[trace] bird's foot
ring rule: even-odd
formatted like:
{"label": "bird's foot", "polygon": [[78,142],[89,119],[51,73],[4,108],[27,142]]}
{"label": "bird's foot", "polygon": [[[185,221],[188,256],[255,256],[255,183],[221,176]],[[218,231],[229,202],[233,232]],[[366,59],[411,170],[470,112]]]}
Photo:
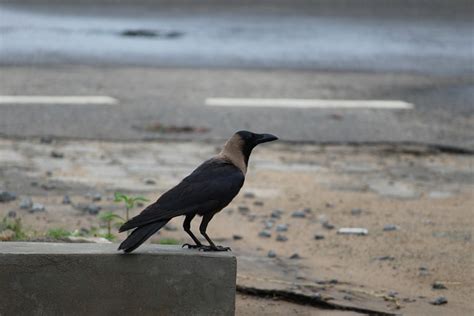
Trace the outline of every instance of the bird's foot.
{"label": "bird's foot", "polygon": [[182,248],[187,247],[189,249],[199,249],[205,246],[201,245],[203,244],[197,245],[199,244],[190,244],[186,243],[182,245]]}
{"label": "bird's foot", "polygon": [[210,251],[208,252],[215,251],[231,251],[231,249],[230,247],[216,246],[204,246],[199,249],[199,250],[204,251]]}

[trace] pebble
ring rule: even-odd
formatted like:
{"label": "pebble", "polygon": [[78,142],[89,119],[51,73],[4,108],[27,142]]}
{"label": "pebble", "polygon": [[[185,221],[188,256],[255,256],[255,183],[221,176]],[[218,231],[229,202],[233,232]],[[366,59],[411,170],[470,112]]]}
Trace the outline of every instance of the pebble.
{"label": "pebble", "polygon": [[233,235],[233,240],[241,240],[244,238],[240,235]]}
{"label": "pebble", "polygon": [[290,259],[301,259],[301,256],[297,253],[292,254],[289,258]]}
{"label": "pebble", "polygon": [[355,208],[351,209],[351,215],[356,216],[360,215],[362,213],[362,209],[358,208]]}
{"label": "pebble", "polygon": [[40,138],[40,143],[45,144],[51,144],[53,141],[52,137],[46,136],[44,136]]}
{"label": "pebble", "polygon": [[22,198],[19,206],[20,206],[21,209],[29,209],[33,206],[33,202],[31,198],[29,197],[24,197],[26,198]]}
{"label": "pebble", "polygon": [[266,229],[270,229],[272,228],[274,224],[273,220],[267,220],[264,222],[265,228]]}
{"label": "pebble", "polygon": [[271,213],[271,217],[276,219],[280,219],[282,214],[283,214],[283,211],[279,209],[276,210],[275,210]]}
{"label": "pebble", "polygon": [[278,234],[276,238],[276,241],[285,242],[289,239],[285,236],[280,234]]}
{"label": "pebble", "polygon": [[284,232],[288,231],[288,224],[280,224],[276,226],[276,231],[279,232]]}
{"label": "pebble", "polygon": [[8,212],[8,217],[12,218],[16,218],[17,214],[15,211],[12,210]]}
{"label": "pebble", "polygon": [[350,301],[352,301],[352,296],[348,295],[344,295],[343,299]]}
{"label": "pebble", "polygon": [[0,191],[0,202],[7,202],[15,200],[17,197],[15,193],[6,191]]}
{"label": "pebble", "polygon": [[349,235],[359,235],[363,236],[368,235],[368,230],[364,228],[340,228],[337,232],[338,234]]}
{"label": "pebble", "polygon": [[55,185],[51,183],[44,183],[46,184],[42,184],[41,187],[43,189],[47,191],[56,189],[56,185]]}
{"label": "pebble", "polygon": [[262,201],[254,201],[253,205],[258,206],[263,206],[264,204],[264,202]]}
{"label": "pebble", "polygon": [[383,231],[394,231],[399,229],[400,228],[396,225],[392,224],[388,224],[383,227]]}
{"label": "pebble", "polygon": [[271,232],[267,230],[264,230],[260,232],[259,235],[261,237],[266,238],[270,238],[271,236]]}
{"label": "pebble", "polygon": [[64,195],[62,202],[62,204],[71,204],[71,200],[69,196],[68,195]]}
{"label": "pebble", "polygon": [[33,203],[33,204],[30,210],[28,211],[31,213],[41,212],[45,211],[45,206],[39,203]]}
{"label": "pebble", "polygon": [[154,179],[150,178],[146,178],[145,180],[144,178],[144,183],[147,185],[155,185],[156,183],[156,181]]}
{"label": "pebble", "polygon": [[432,289],[438,290],[441,289],[447,289],[447,287],[441,282],[437,281],[432,284]]}
{"label": "pebble", "polygon": [[389,291],[387,294],[387,296],[394,298],[395,297],[398,295],[398,292],[394,291]]}
{"label": "pebble", "polygon": [[291,216],[294,218],[304,218],[306,217],[306,213],[303,211],[300,210],[293,212]]}
{"label": "pebble", "polygon": [[276,252],[272,250],[270,250],[267,255],[269,258],[275,258],[276,256]]}
{"label": "pebble", "polygon": [[241,213],[247,213],[251,210],[246,206],[238,206],[238,211]]}
{"label": "pebble", "polygon": [[376,260],[385,261],[391,261],[395,260],[395,257],[389,256],[380,256],[375,258]]}
{"label": "pebble", "polygon": [[64,158],[64,154],[60,152],[53,150],[50,155],[52,158],[56,158],[59,159]]}
{"label": "pebble", "polygon": [[430,274],[428,268],[424,266],[420,266],[422,267],[419,267],[419,275],[422,276],[426,276]]}
{"label": "pebble", "polygon": [[430,304],[435,305],[440,305],[447,304],[448,302],[447,298],[443,296],[440,296],[435,299],[431,301],[430,300]]}
{"label": "pebble", "polygon": [[93,202],[94,201],[101,201],[102,199],[102,197],[100,193],[96,193],[91,196]]}
{"label": "pebble", "polygon": [[247,192],[245,193],[244,194],[244,198],[252,199],[255,198],[255,194],[251,192]]}
{"label": "pebble", "polygon": [[334,225],[326,221],[327,222],[323,222],[322,226],[327,229],[330,230],[334,229],[335,227]]}
{"label": "pebble", "polygon": [[327,208],[333,208],[334,206],[334,204],[330,203],[327,202],[325,205]]}
{"label": "pebble", "polygon": [[325,239],[325,236],[320,234],[316,234],[314,237],[315,240],[321,240]]}
{"label": "pebble", "polygon": [[93,204],[89,204],[84,208],[84,212],[85,211],[92,215],[97,215],[101,209],[101,207],[97,205]]}

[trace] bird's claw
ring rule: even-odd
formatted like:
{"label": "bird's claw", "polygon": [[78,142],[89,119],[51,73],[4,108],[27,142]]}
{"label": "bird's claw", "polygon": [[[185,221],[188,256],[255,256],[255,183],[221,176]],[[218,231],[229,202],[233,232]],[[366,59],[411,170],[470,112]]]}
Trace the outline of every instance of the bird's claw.
{"label": "bird's claw", "polygon": [[231,251],[231,249],[230,247],[216,246],[204,246],[198,250],[203,251]]}

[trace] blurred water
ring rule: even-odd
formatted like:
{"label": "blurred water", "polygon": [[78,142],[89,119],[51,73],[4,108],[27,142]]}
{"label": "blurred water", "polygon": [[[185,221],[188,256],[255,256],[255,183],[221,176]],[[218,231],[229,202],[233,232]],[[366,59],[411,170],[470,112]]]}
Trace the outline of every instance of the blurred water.
{"label": "blurred water", "polygon": [[[333,15],[301,10],[286,12],[254,12],[250,9],[235,12],[222,10],[198,12],[152,10],[147,7],[134,7],[127,9],[112,6],[85,8],[75,6],[53,7],[22,7],[0,4],[0,64],[42,64],[59,63],[102,64],[107,65],[122,64],[167,66],[216,67],[298,68],[332,70],[405,71],[432,73],[465,73],[473,71],[473,19],[423,16],[417,17],[381,15],[362,16],[346,14]],[[129,29],[145,29],[163,32],[180,32],[183,36],[171,37],[124,37],[120,33]]]}

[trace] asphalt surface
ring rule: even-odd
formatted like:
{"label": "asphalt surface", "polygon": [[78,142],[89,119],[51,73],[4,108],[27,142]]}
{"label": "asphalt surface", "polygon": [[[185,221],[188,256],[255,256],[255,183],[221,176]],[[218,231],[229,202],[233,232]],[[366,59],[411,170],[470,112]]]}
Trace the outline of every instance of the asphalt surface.
{"label": "asphalt surface", "polygon": [[[72,138],[124,140],[172,138],[223,140],[238,129],[272,132],[284,140],[324,143],[398,143],[411,142],[474,149],[473,114],[474,81],[473,70],[472,3],[467,1],[438,1],[428,4],[422,1],[345,4],[341,2],[283,2],[270,6],[265,1],[255,5],[238,2],[224,5],[201,2],[188,4],[99,5],[0,4],[0,95],[107,95],[119,99],[119,105],[0,105],[0,135],[11,137],[50,136]],[[237,97],[400,100],[415,104],[415,110],[220,108],[205,107],[204,101],[210,97]],[[177,133],[175,128],[190,128]]]}

